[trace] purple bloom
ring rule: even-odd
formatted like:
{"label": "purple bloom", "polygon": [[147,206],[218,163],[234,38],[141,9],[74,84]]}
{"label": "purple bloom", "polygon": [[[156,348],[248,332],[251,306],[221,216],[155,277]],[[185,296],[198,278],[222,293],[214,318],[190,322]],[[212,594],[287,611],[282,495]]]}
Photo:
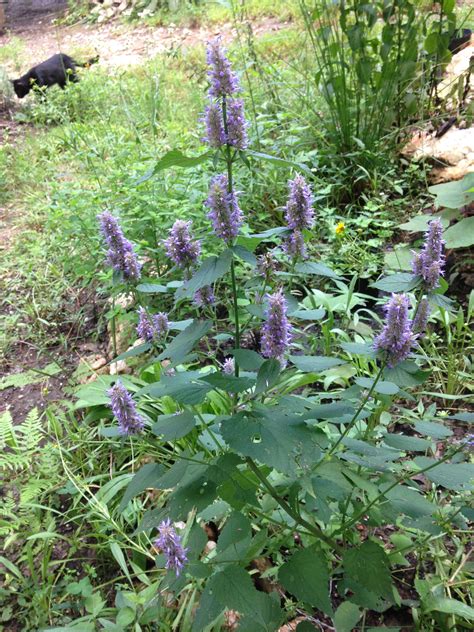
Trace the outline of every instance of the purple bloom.
{"label": "purple bloom", "polygon": [[154,336],[154,329],[152,321],[149,315],[146,310],[141,306],[138,311],[139,320],[137,326],[137,333],[139,337],[148,342],[153,340]]}
{"label": "purple bloom", "polygon": [[221,174],[214,177],[211,182],[208,198],[206,204],[209,208],[208,216],[213,225],[214,232],[227,243],[232,242],[237,236],[241,225],[243,221],[243,215],[238,203],[236,194],[232,191],[228,192],[228,179],[226,174]]}
{"label": "purple bloom", "polygon": [[169,323],[167,314],[163,312],[158,312],[157,314],[153,315],[152,322],[153,323],[154,335],[158,338],[162,337],[168,332],[169,328]]}
{"label": "purple bloom", "polygon": [[136,254],[130,241],[126,239],[116,217],[107,211],[98,215],[101,227],[101,231],[108,247],[107,256],[107,262],[115,270],[122,273],[125,280],[138,280],[141,274],[140,272],[141,268]]}
{"label": "purple bloom", "polygon": [[412,327],[413,331],[421,337],[423,336],[427,326],[428,320],[430,313],[430,309],[429,302],[427,298],[423,298],[420,302],[414,318]]}
{"label": "purple bloom", "polygon": [[289,196],[286,208],[285,216],[288,226],[292,229],[302,230],[311,228],[314,223],[314,219],[313,198],[310,187],[302,176],[298,174],[293,180],[289,182]]}
{"label": "purple bloom", "polygon": [[164,242],[168,255],[177,266],[181,268],[188,268],[194,265],[199,257],[200,253],[200,241],[193,241],[190,234],[190,230],[192,221],[176,220],[171,229],[168,237]]}
{"label": "purple bloom", "polygon": [[207,52],[207,62],[209,66],[208,74],[210,79],[211,84],[209,90],[210,95],[216,97],[225,97],[233,94],[240,89],[238,79],[235,73],[232,71],[231,64],[226,55],[226,51],[221,45],[221,39],[218,37],[208,43]]}
{"label": "purple bloom", "polygon": [[176,576],[179,576],[187,561],[187,548],[183,548],[181,537],[177,534],[175,529],[171,524],[170,518],[162,521],[158,528],[159,536],[155,541],[155,545],[164,555],[166,559],[165,569],[174,569],[176,573]]}
{"label": "purple bloom", "polygon": [[265,357],[278,359],[283,364],[285,354],[289,347],[291,339],[291,326],[287,318],[287,304],[281,288],[276,293],[267,295],[268,305],[266,312],[266,320],[263,325],[262,329],[261,346],[262,353]]}
{"label": "purple bloom", "polygon": [[267,278],[271,276],[275,272],[277,268],[277,263],[272,252],[268,251],[258,257],[257,264],[257,270],[259,273]]}
{"label": "purple bloom", "polygon": [[414,253],[414,258],[412,262],[412,267],[414,274],[422,276],[426,288],[429,290],[435,289],[439,284],[440,277],[443,273],[445,258],[443,253],[445,241],[442,239],[443,227],[440,219],[435,219],[430,222],[425,237],[425,243],[422,250],[419,254]]}
{"label": "purple bloom", "polygon": [[205,112],[204,119],[206,126],[206,134],[204,141],[208,143],[210,147],[217,148],[223,146],[226,142],[226,136],[223,123],[223,113],[220,104],[213,102],[211,102],[207,107]]}
{"label": "purple bloom", "polygon": [[414,334],[412,330],[412,324],[408,317],[409,300],[407,296],[403,294],[392,294],[391,300],[385,305],[386,317],[386,323],[382,331],[374,340],[374,346],[376,350],[382,351],[386,352],[388,366],[392,367],[407,358],[413,345],[416,336]]}
{"label": "purple bloom", "polygon": [[227,375],[233,375],[235,372],[235,363],[234,358],[230,357],[226,358],[223,364],[223,373]]}
{"label": "purple bloom", "polygon": [[144,423],[143,418],[138,414],[135,403],[130,394],[119,380],[107,391],[110,398],[110,406],[119,424],[119,432],[123,435],[130,435],[138,433],[143,429]]}
{"label": "purple bloom", "polygon": [[244,104],[242,99],[233,99],[227,101],[227,143],[238,149],[244,149],[248,146],[247,133],[247,127],[248,125],[244,113]]}
{"label": "purple bloom", "polygon": [[214,292],[212,286],[208,285],[201,288],[195,292],[194,299],[194,304],[200,307],[204,307],[211,306],[215,303],[215,297]]}
{"label": "purple bloom", "polygon": [[294,230],[285,241],[283,244],[283,248],[285,252],[291,259],[302,258],[306,258],[306,250],[303,233],[299,230]]}

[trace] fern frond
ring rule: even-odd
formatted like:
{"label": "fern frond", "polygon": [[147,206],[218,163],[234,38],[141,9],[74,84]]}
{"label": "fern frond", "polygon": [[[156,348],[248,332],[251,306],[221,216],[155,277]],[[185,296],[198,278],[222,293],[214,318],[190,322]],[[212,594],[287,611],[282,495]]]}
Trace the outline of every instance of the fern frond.
{"label": "fern frond", "polygon": [[44,435],[44,431],[42,426],[41,419],[37,408],[33,408],[28,414],[23,423],[17,427],[17,432],[22,434],[21,444],[19,441],[19,449],[23,452],[33,453],[39,447]]}
{"label": "fern frond", "polygon": [[14,429],[12,416],[8,410],[0,414],[0,449],[4,450],[3,449],[7,446],[12,447],[16,446],[16,439]]}

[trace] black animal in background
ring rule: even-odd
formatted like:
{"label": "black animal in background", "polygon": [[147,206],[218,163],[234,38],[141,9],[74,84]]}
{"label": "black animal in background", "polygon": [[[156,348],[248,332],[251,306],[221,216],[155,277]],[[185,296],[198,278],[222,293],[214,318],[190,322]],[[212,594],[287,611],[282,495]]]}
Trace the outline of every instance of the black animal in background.
{"label": "black animal in background", "polygon": [[18,98],[22,98],[26,96],[35,85],[41,88],[47,88],[57,84],[63,89],[68,81],[77,82],[78,78],[76,72],[76,67],[87,67],[98,61],[99,57],[95,57],[84,63],[80,63],[64,53],[54,55],[45,61],[33,67],[25,74],[12,82],[14,90]]}

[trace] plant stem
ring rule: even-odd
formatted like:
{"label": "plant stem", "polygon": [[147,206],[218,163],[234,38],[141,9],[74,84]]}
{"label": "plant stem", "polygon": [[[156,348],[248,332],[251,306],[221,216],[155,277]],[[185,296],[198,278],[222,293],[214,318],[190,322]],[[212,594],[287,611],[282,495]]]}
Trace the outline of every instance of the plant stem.
{"label": "plant stem", "polygon": [[250,468],[270,494],[283,510],[299,524],[308,530],[312,534],[335,550],[340,551],[340,547],[337,542],[325,534],[318,525],[314,525],[304,519],[297,511],[293,510],[286,500],[279,495],[277,491],[260,470],[252,458],[248,457],[245,460]]}

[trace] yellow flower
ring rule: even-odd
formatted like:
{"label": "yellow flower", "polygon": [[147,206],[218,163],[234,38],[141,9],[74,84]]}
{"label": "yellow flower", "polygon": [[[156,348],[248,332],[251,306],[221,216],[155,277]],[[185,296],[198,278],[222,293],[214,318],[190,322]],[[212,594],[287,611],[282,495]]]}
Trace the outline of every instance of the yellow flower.
{"label": "yellow flower", "polygon": [[345,226],[344,222],[340,221],[337,225],[335,229],[336,236],[337,235],[342,235],[345,231]]}

